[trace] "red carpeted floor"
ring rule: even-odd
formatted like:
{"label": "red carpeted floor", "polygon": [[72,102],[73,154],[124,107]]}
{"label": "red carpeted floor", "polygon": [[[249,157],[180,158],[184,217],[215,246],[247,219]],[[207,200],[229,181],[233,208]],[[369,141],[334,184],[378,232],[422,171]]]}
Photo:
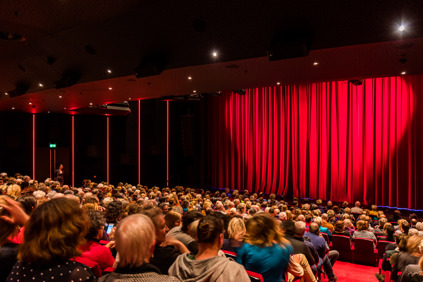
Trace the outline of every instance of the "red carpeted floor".
{"label": "red carpeted floor", "polygon": [[[337,277],[339,282],[361,282],[374,281],[378,281],[375,276],[375,273],[378,273],[378,267],[374,267],[356,264],[345,262],[337,261],[334,266],[334,272]],[[322,276],[324,282],[329,280],[326,278],[325,280]]]}

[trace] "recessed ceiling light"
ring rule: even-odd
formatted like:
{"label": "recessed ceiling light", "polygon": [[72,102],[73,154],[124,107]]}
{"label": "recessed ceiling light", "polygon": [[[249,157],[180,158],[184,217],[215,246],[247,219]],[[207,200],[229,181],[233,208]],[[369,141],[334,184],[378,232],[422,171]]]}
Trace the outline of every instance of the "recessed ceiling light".
{"label": "recessed ceiling light", "polygon": [[312,64],[315,66],[319,65],[319,62],[316,61]]}
{"label": "recessed ceiling light", "polygon": [[402,32],[406,30],[406,29],[405,25],[401,24],[398,29],[398,30]]}
{"label": "recessed ceiling light", "polygon": [[62,96],[59,96],[59,98],[62,98]]}
{"label": "recessed ceiling light", "polygon": [[218,55],[217,51],[213,51],[212,54],[213,57],[217,57]]}
{"label": "recessed ceiling light", "polygon": [[107,88],[110,90],[112,90],[112,87]]}
{"label": "recessed ceiling light", "polygon": [[3,93],[6,95],[8,95],[8,92]]}
{"label": "recessed ceiling light", "polygon": [[402,74],[400,75],[405,75],[407,73],[404,71],[400,73]]}
{"label": "recessed ceiling light", "polygon": [[112,70],[111,69],[107,69],[107,73],[111,74],[112,72]]}
{"label": "recessed ceiling light", "polygon": [[188,80],[192,80],[192,77],[190,76],[188,76]]}
{"label": "recessed ceiling light", "polygon": [[94,105],[92,104],[94,103],[90,103],[90,106]]}
{"label": "recessed ceiling light", "polygon": [[194,90],[193,89],[193,93],[196,93],[198,91]]}
{"label": "recessed ceiling light", "polygon": [[41,83],[37,84],[40,86],[38,87],[42,87],[45,86]]}
{"label": "recessed ceiling light", "polygon": [[12,107],[12,110],[15,110],[15,107]]}
{"label": "recessed ceiling light", "polygon": [[277,86],[278,85],[282,84],[280,82],[276,82]]}

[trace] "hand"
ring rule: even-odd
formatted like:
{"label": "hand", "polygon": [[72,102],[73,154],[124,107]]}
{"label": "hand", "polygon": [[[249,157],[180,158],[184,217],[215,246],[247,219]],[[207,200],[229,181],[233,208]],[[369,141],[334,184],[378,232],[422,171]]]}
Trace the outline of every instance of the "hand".
{"label": "hand", "polygon": [[24,211],[19,203],[13,200],[8,197],[4,197],[4,199],[7,203],[9,205],[4,205],[0,204],[0,208],[1,208],[9,212],[11,214],[8,216],[4,215],[0,217],[0,219],[1,219],[8,223],[23,226],[29,219],[29,217]]}
{"label": "hand", "polygon": [[114,226],[111,231],[109,235],[110,240],[111,239],[114,239],[114,237],[116,230],[116,226]]}
{"label": "hand", "polygon": [[300,263],[300,257],[299,256],[294,254],[293,256],[292,254],[292,257],[294,261],[294,262],[299,263]]}
{"label": "hand", "polygon": [[108,241],[110,242],[105,245],[105,246],[110,249],[116,248],[115,247],[116,244],[115,241]]}

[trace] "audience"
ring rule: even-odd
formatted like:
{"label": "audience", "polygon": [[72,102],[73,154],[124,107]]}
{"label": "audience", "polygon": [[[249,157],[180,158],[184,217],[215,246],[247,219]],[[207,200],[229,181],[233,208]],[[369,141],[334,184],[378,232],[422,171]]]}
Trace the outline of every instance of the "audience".
{"label": "audience", "polygon": [[[287,272],[288,282],[295,277],[314,282],[322,267],[331,282],[336,280],[333,268],[339,254],[328,247],[321,233],[372,239],[376,247],[376,237],[397,243],[387,245],[382,266],[384,270],[393,268],[392,277],[401,281],[415,280],[422,276],[416,275],[420,268],[417,264],[421,256],[420,248],[423,231],[423,224],[415,213],[403,218],[397,209],[391,216],[389,210],[386,214],[375,205],[361,207],[361,203],[357,201],[351,210],[347,202],[336,203],[294,198],[291,202],[273,194],[268,196],[263,193],[251,193],[247,190],[237,191],[214,192],[181,187],[163,188],[118,183],[116,187],[104,182],[99,184],[86,180],[82,188],[69,187],[48,179],[39,183],[26,176],[9,177],[3,173],[0,177],[0,190],[3,194],[0,198],[0,280],[38,280],[48,276],[63,280],[93,281],[97,279],[88,267],[75,261],[81,257],[98,264],[101,272],[117,265],[115,272],[100,278],[107,281],[139,279],[143,281],[159,280],[170,281],[199,281],[248,280],[244,268],[262,274],[265,281],[279,281]],[[224,257],[221,249],[235,253],[238,264]],[[136,227],[141,229],[132,231],[129,226]],[[28,271],[17,271],[18,267]],[[140,244],[148,247],[140,249]],[[400,277],[401,272],[408,273]],[[169,273],[174,277],[163,275]]]}

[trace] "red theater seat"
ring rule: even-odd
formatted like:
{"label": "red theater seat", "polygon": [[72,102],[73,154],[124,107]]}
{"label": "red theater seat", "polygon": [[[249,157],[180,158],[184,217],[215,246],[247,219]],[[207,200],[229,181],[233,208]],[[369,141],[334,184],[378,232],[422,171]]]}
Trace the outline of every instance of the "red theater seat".
{"label": "red theater seat", "polygon": [[253,282],[264,282],[263,278],[261,274],[250,271],[247,270],[247,273],[250,278],[250,281]]}
{"label": "red theater seat", "polygon": [[374,243],[372,239],[362,238],[355,238],[354,240],[353,261],[355,263],[377,266],[378,249],[374,249]]}
{"label": "red theater seat", "polygon": [[224,250],[221,251],[227,256],[225,257],[231,258],[235,260],[237,256],[237,254],[233,252]]}
{"label": "red theater seat", "polygon": [[351,245],[351,241],[349,236],[341,235],[332,235],[332,245],[331,249],[336,250],[339,252],[339,257],[338,259],[342,261],[347,261],[351,262],[352,260],[354,247],[352,246]]}
{"label": "red theater seat", "polygon": [[382,259],[385,252],[386,246],[391,243],[393,242],[381,240],[377,242],[379,243],[377,245],[378,255],[378,259]]}

